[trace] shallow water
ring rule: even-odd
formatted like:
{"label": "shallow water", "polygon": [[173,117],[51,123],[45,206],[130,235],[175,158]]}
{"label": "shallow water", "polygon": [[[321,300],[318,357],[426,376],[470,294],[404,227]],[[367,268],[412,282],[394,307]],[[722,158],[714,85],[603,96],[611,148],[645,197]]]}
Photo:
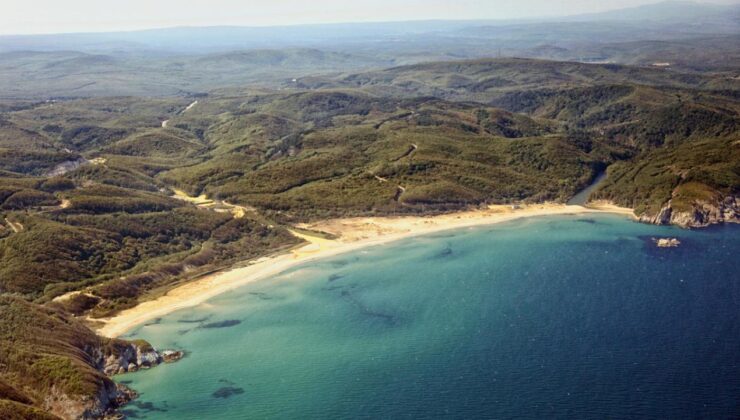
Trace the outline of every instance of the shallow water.
{"label": "shallow water", "polygon": [[[528,219],[495,226],[462,230],[406,240],[382,247],[376,247],[301,266],[273,279],[240,288],[197,307],[174,313],[129,334],[150,340],[156,347],[186,349],[188,357],[175,364],[116,378],[142,393],[140,399],[125,409],[130,418],[174,419],[313,418],[736,418],[740,416],[740,235],[738,226],[695,231],[637,224],[612,215]],[[679,237],[684,244],[678,249],[657,249],[652,236]]]}

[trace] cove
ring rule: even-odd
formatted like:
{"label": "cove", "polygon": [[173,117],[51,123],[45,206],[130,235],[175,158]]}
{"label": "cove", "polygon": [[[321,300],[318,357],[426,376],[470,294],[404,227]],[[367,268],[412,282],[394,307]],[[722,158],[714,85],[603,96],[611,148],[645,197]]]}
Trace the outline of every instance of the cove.
{"label": "cove", "polygon": [[[306,264],[265,281],[253,283],[193,308],[170,314],[157,323],[139,327],[126,336],[147,339],[157,347],[184,349],[188,356],[174,365],[117,377],[139,392],[141,397],[123,411],[131,418],[163,419],[326,418],[737,418],[740,389],[740,365],[736,351],[740,346],[740,261],[740,227],[730,226],[693,231],[634,223],[617,216],[598,215],[535,218],[402,240]],[[682,241],[680,248],[658,249],[651,240],[655,237],[676,237]]]}

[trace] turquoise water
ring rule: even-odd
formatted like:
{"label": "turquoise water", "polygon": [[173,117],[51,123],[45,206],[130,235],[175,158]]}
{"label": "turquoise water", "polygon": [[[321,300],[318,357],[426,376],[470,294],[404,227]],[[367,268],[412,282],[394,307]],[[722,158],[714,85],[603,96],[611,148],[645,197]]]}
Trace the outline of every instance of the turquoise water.
{"label": "turquoise water", "polygon": [[[726,227],[695,231],[636,224],[615,216],[531,218],[506,224],[414,238],[305,265],[275,278],[238,289],[195,308],[177,312],[130,333],[149,340],[158,347],[185,349],[188,356],[178,363],[116,378],[139,391],[142,397],[124,411],[132,418],[170,419],[363,418],[740,418],[740,227]],[[650,237],[679,237],[684,244],[678,249],[657,249]]]}

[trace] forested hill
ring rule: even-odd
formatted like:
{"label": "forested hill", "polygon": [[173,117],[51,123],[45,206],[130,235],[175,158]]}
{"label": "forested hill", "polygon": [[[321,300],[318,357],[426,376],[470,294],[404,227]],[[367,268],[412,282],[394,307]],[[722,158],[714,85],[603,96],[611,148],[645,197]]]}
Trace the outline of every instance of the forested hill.
{"label": "forested hill", "polygon": [[305,78],[297,81],[298,87],[318,90],[351,88],[379,96],[404,97],[431,96],[457,101],[479,103],[550,122],[572,135],[576,133],[598,149],[606,144],[621,151],[610,160],[600,160],[604,167],[618,161],[609,169],[615,173],[596,195],[635,209],[646,221],[678,223],[684,225],[701,225],[724,219],[724,213],[736,219],[739,178],[738,157],[740,80],[733,76],[708,74],[698,75],[658,69],[607,64],[601,65],[521,59],[488,59],[467,61],[421,64],[331,78]]}
{"label": "forested hill", "polygon": [[[111,385],[80,351],[93,345],[108,348],[71,316],[104,317],[200,275],[295,246],[300,241],[287,231],[297,222],[347,216],[426,214],[456,211],[486,204],[553,201],[565,202],[606,169],[609,177],[591,199],[605,199],[633,208],[644,221],[696,226],[740,220],[740,92],[737,79],[723,74],[693,74],[650,68],[517,59],[487,59],[413,65],[374,71],[296,78],[273,88],[253,87],[219,89],[197,95],[104,97],[45,100],[30,98],[0,100],[0,295],[0,322],[19,332],[19,313],[28,313],[32,322],[63,323],[47,344],[52,358],[32,354],[33,334],[1,336],[2,355],[14,363],[0,374],[0,416],[16,408],[35,416],[39,407],[54,411],[43,402],[44,387],[56,387],[81,398],[96,398]],[[202,198],[185,200],[180,190]],[[241,57],[220,57],[227,62]],[[47,373],[57,375],[45,383]]]}
{"label": "forested hill", "polygon": [[[443,211],[489,202],[566,200],[607,167],[618,172],[598,195],[635,209],[648,220],[660,215],[675,195],[683,213],[697,211],[695,216],[681,216],[680,224],[703,225],[722,218],[708,215],[702,206],[732,208],[737,190],[735,140],[738,134],[738,80],[724,75],[699,75],[635,67],[517,59],[492,59],[414,65],[343,76],[300,78],[280,90],[228,89],[189,99],[104,98],[21,105],[3,117],[8,139],[3,169],[17,174],[44,175],[65,162],[102,157],[104,165],[84,165],[66,175],[154,193],[171,187],[253,206],[272,217],[287,221],[350,215]],[[664,161],[648,175],[628,172]],[[29,146],[19,155],[17,147],[20,134]],[[39,203],[51,203],[50,197],[37,193]],[[685,196],[683,185],[689,185],[693,195]],[[79,194],[79,184],[68,195]],[[184,111],[196,98],[197,106]]]}
{"label": "forested hill", "polygon": [[740,81],[734,74],[690,73],[651,67],[610,64],[592,64],[520,58],[487,59],[423,63],[352,74],[340,77],[311,77],[299,78],[296,82],[298,88],[359,88],[382,95],[435,96],[458,100],[474,100],[485,104],[507,92],[536,89],[576,87],[617,84],[689,89],[739,91]]}

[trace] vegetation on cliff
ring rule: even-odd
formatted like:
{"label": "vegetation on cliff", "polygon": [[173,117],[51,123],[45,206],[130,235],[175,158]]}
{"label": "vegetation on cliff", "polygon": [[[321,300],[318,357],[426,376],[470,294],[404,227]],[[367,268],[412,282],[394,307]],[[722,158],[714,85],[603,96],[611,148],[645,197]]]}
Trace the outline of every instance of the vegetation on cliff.
{"label": "vegetation on cliff", "polygon": [[[90,418],[102,417],[130,399],[133,393],[112,381],[103,371],[105,358],[118,358],[124,349],[133,346],[120,340],[110,340],[99,337],[68,314],[52,305],[40,306],[16,297],[0,296],[0,417],[10,419]],[[141,348],[149,343],[140,343]]]}

